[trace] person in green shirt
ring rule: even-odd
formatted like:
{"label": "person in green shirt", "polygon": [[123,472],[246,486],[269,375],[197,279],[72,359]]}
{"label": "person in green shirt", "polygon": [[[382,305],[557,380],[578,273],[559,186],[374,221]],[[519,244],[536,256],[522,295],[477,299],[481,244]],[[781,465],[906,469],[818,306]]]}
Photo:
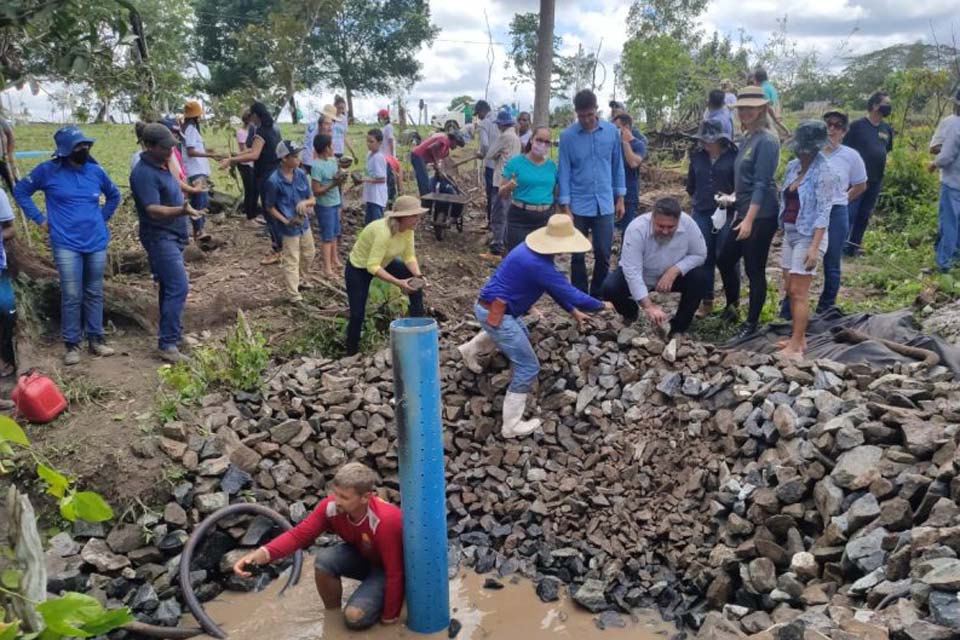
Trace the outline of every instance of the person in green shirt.
{"label": "person in green shirt", "polygon": [[505,165],[502,173],[504,180],[500,182],[499,193],[500,198],[512,201],[508,211],[505,249],[507,253],[523,241],[529,233],[545,226],[550,217],[554,212],[554,200],[556,187],[557,167],[553,160],[548,157],[552,143],[551,130],[543,125],[535,128],[522,154],[513,157]]}
{"label": "person in green shirt", "polygon": [[416,258],[414,244],[414,231],[421,215],[428,210],[421,207],[419,198],[405,195],[397,198],[393,209],[386,212],[385,217],[371,222],[362,229],[349,255],[345,271],[345,278],[349,307],[349,317],[346,336],[346,351],[348,356],[358,353],[364,320],[369,288],[374,277],[396,286],[409,296],[408,316],[421,317],[425,314],[422,289],[426,283]]}
{"label": "person in green shirt", "polygon": [[339,169],[338,162],[333,153],[332,136],[320,132],[313,139],[314,160],[311,168],[312,190],[316,200],[315,212],[321,238],[321,257],[323,266],[322,275],[331,279],[335,277],[335,270],[342,267],[338,254],[338,241],[341,235],[340,209],[342,204],[341,187],[348,175]]}

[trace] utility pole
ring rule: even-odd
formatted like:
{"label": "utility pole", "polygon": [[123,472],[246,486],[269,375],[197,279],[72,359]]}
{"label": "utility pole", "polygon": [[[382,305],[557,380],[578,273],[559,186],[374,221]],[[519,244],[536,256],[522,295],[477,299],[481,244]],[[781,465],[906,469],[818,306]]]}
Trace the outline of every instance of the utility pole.
{"label": "utility pole", "polygon": [[555,0],[540,0],[540,19],[538,33],[536,66],[535,71],[535,92],[533,125],[548,125],[550,112],[549,106],[553,64],[553,49],[555,14]]}

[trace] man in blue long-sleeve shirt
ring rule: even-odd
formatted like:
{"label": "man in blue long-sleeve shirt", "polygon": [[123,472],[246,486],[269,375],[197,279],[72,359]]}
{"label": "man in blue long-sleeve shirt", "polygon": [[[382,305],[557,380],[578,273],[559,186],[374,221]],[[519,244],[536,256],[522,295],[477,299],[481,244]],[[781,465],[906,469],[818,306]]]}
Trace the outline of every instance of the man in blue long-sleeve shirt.
{"label": "man in blue long-sleeve shirt", "polygon": [[[627,193],[620,134],[615,124],[597,118],[597,98],[591,90],[582,90],[573,98],[578,120],[560,134],[558,178],[558,201],[561,213],[572,214],[576,228],[585,235],[591,235],[595,262],[589,289],[590,294],[597,298],[608,272],[613,240],[614,218],[618,220],[624,216],[624,197]],[[588,289],[585,255],[576,253],[571,260],[571,279],[574,286],[586,293]]]}
{"label": "man in blue long-sleeve shirt", "polygon": [[[104,344],[103,327],[103,280],[108,242],[110,237],[107,222],[114,214],[121,200],[120,192],[104,170],[89,154],[94,140],[84,135],[78,127],[68,126],[57,131],[54,136],[56,147],[54,158],[39,165],[13,188],[14,198],[27,217],[49,232],[51,250],[60,275],[62,337],[66,348],[64,363],[71,366],[80,362],[80,345],[85,334],[91,354],[102,356],[112,355],[115,351]],[[45,193],[46,215],[34,203],[31,196],[38,191]],[[105,199],[104,205],[100,203],[101,194]]]}
{"label": "man in blue long-sleeve shirt", "polygon": [[541,422],[537,419],[522,421],[527,397],[539,373],[539,362],[530,342],[527,329],[522,318],[545,292],[582,325],[587,318],[583,311],[591,312],[614,308],[609,304],[593,298],[574,288],[554,265],[555,255],[565,253],[582,253],[590,248],[590,241],[575,228],[569,216],[555,213],[549,220],[547,226],[530,233],[525,240],[511,251],[481,291],[474,310],[482,329],[472,340],[458,348],[468,369],[478,374],[483,371],[477,357],[498,348],[512,363],[513,375],[504,400],[502,434],[504,438],[522,437],[536,430]]}

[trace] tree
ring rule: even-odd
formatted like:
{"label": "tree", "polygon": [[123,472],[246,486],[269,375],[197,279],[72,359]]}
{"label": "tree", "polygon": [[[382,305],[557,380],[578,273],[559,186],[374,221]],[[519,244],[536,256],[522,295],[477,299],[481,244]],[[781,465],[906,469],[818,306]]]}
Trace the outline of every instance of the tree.
{"label": "tree", "polygon": [[555,0],[541,0],[535,75],[534,123],[541,124],[548,122],[551,79],[553,64],[554,50],[551,45],[554,39],[555,5]]}
{"label": "tree", "polygon": [[298,116],[294,96],[296,92],[314,85],[321,79],[317,64],[321,55],[318,44],[317,26],[321,15],[334,13],[340,6],[340,0],[193,0],[198,20],[196,30],[198,60],[209,69],[210,76],[204,87],[213,96],[222,97],[237,91],[247,91],[250,97],[262,98],[278,105],[288,104],[295,122]]}
{"label": "tree", "polygon": [[103,40],[104,32],[120,34],[121,44],[129,44],[128,12],[133,6],[125,0],[0,0],[0,73],[3,83],[0,90],[15,85],[20,86],[29,79],[61,79],[69,75],[78,76],[85,72],[94,58],[111,58],[115,53],[116,42]]}
{"label": "tree", "polygon": [[[320,54],[319,77],[330,86],[343,87],[348,108],[348,117],[353,118],[353,96],[367,94],[387,94],[407,89],[421,77],[422,65],[417,57],[420,48],[433,42],[439,30],[431,21],[428,0],[344,0],[337,10],[325,13],[317,23],[311,35],[310,43]],[[303,56],[297,56],[299,64]]]}
{"label": "tree", "polygon": [[662,123],[669,111],[678,108],[680,101],[680,91],[686,77],[693,65],[689,50],[680,42],[668,35],[661,35],[644,38],[632,38],[625,43],[621,61],[624,85],[633,105],[642,110],[648,127],[653,127]]}
{"label": "tree", "polygon": [[700,37],[696,28],[696,22],[707,6],[707,0],[635,0],[630,8],[627,21],[628,35],[632,38],[642,38],[663,35],[667,35],[680,42],[694,45]]}

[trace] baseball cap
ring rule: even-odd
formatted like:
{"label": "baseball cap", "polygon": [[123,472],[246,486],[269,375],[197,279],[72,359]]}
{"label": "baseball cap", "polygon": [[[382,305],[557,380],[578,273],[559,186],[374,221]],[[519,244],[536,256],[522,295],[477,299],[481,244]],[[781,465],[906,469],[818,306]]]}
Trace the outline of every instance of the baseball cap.
{"label": "baseball cap", "polygon": [[166,125],[158,123],[149,123],[143,128],[142,140],[145,145],[152,146],[157,145],[167,148],[172,148],[178,142]]}
{"label": "baseball cap", "polygon": [[378,118],[388,118],[389,116],[389,111],[386,109],[380,109],[377,114]]}
{"label": "baseball cap", "polygon": [[283,140],[277,144],[276,151],[276,156],[281,159],[293,154],[299,154],[302,150],[302,148],[289,140]]}

